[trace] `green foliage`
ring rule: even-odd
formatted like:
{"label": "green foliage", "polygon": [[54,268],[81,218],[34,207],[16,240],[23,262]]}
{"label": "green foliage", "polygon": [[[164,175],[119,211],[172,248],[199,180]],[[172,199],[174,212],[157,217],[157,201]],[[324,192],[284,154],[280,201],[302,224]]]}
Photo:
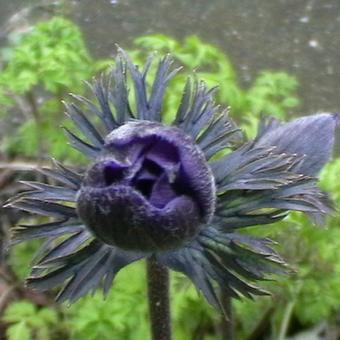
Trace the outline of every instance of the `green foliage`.
{"label": "green foliage", "polygon": [[53,332],[57,325],[58,319],[57,312],[49,308],[43,308],[39,309],[32,303],[25,301],[20,301],[11,304],[6,310],[3,319],[6,322],[10,323],[6,333],[8,340],[47,340],[52,339]]}
{"label": "green foliage", "polygon": [[176,273],[172,273],[171,280],[172,301],[171,303],[174,333],[174,338],[180,340],[187,340],[190,334],[192,339],[201,338],[214,340],[219,338],[216,333],[216,326],[219,321],[219,317],[215,312],[215,311],[198,293],[190,282],[180,274]]}
{"label": "green foliage", "polygon": [[41,22],[34,26],[31,32],[24,35],[15,45],[10,47],[9,60],[0,77],[0,83],[6,90],[18,94],[23,94],[31,90],[34,86],[41,85],[47,90],[56,94],[63,88],[72,89],[78,92],[81,88],[81,83],[82,79],[88,79],[92,73],[93,63],[87,51],[79,28],[69,21],[60,17],[56,17],[48,21]]}
{"label": "green foliage", "polygon": [[[268,309],[272,309],[271,315],[272,333],[273,339],[278,334],[287,306],[292,303],[292,310],[288,320],[295,318],[303,325],[308,326],[320,323],[324,320],[332,320],[340,310],[340,228],[340,214],[335,212],[327,220],[324,227],[315,227],[306,216],[298,213],[292,213],[288,218],[274,226],[256,227],[251,231],[258,235],[271,237],[280,243],[280,252],[295,272],[279,279],[275,284],[267,284],[266,288],[273,292],[273,299],[258,299],[254,302],[246,300],[235,303],[240,322],[239,327],[240,338],[245,337],[256,325],[259,320]],[[337,206],[340,202],[340,185],[336,179],[340,171],[340,159],[335,159],[324,168],[320,175],[320,184],[321,188],[328,191]]]}
{"label": "green foliage", "polygon": [[183,90],[183,84],[187,76],[191,74],[192,69],[196,69],[195,75],[198,79],[202,79],[211,87],[218,86],[217,101],[220,103],[231,107],[232,114],[236,119],[245,121],[254,117],[258,118],[261,113],[270,114],[279,118],[285,118],[287,111],[296,107],[300,103],[295,94],[297,87],[297,82],[295,78],[283,72],[262,71],[249,89],[242,88],[239,84],[235,70],[230,60],[218,47],[205,43],[196,36],[190,36],[186,38],[181,42],[162,34],[155,34],[136,38],[135,43],[139,50],[132,50],[133,59],[139,63],[145,60],[146,56],[156,50],[162,53],[170,53],[176,59],[179,64],[184,66],[184,71],[176,77],[170,86],[165,104],[165,111],[172,110],[177,104]]}
{"label": "green foliage", "polygon": [[[295,225],[297,242],[296,247],[300,253],[298,257],[299,263],[294,262],[299,265],[298,280],[302,280],[302,286],[295,309],[296,314],[301,322],[309,324],[314,324],[330,317],[340,310],[340,231],[339,227],[340,223],[340,218],[339,213],[335,213],[328,218],[325,228],[317,228],[311,225],[309,221],[303,215],[292,215],[291,220]],[[325,167],[321,174],[321,187],[329,191],[336,205],[340,205],[340,186],[336,176],[340,174],[340,159],[336,159]]]}
{"label": "green foliage", "polygon": [[320,185],[323,190],[330,193],[333,200],[335,202],[340,205],[340,183],[339,179],[340,169],[340,158],[337,158],[325,166],[320,175]]}
{"label": "green foliage", "polygon": [[[236,325],[237,335],[237,339],[247,339],[251,333],[257,326],[260,323],[263,316],[267,314],[267,319],[273,315],[268,313],[271,309],[273,302],[272,297],[256,297],[252,302],[246,299],[238,300],[234,300],[233,303],[235,318],[237,321]],[[271,339],[275,339],[274,337]]]}
{"label": "green foliage", "polygon": [[97,69],[97,65],[89,55],[79,28],[69,20],[59,17],[55,17],[50,20],[41,22],[34,26],[31,31],[13,40],[5,50],[6,62],[0,76],[0,106],[3,115],[6,111],[8,115],[22,110],[21,122],[17,128],[16,133],[7,135],[2,144],[1,149],[10,155],[31,157],[39,154],[47,154],[60,159],[74,160],[80,158],[68,147],[66,138],[61,131],[60,127],[63,117],[63,108],[61,102],[62,98],[70,91],[83,92],[83,81],[90,78]]}
{"label": "green foliage", "polygon": [[35,241],[23,243],[11,248],[9,263],[13,269],[18,278],[23,281],[27,278],[31,270],[31,263],[27,261],[27,260],[32,258],[32,254],[33,254],[37,251],[39,246],[42,243],[36,240]]}
{"label": "green foliage", "polygon": [[60,160],[65,160],[78,165],[85,163],[85,157],[77,152],[68,145],[68,141],[61,128],[61,125],[71,128],[72,124],[68,120],[58,123],[61,119],[56,113],[61,110],[60,107],[60,103],[56,100],[49,100],[42,105],[41,110],[44,114],[40,119],[38,124],[34,119],[29,119],[18,127],[17,133],[12,136],[4,136],[2,144],[0,148],[10,156],[20,155],[22,157],[32,157],[39,151],[44,155]]}
{"label": "green foliage", "polygon": [[[146,293],[144,263],[140,262],[126,268],[116,277],[115,282],[106,300],[103,300],[102,293],[97,292],[92,296],[86,296],[65,311],[67,322],[71,331],[70,338],[74,340],[87,339],[110,339],[114,338],[127,340],[146,339],[150,338],[148,323],[148,315]],[[172,272],[172,298],[171,304],[173,317],[174,339],[179,340],[188,340],[188,334],[204,334],[208,336],[218,318],[213,309],[199,297],[195,289],[183,276]],[[217,339],[216,336],[208,339]]]}
{"label": "green foliage", "polygon": [[294,94],[297,89],[298,84],[295,78],[283,72],[274,72],[264,71],[259,74],[252,86],[247,93],[247,97],[249,114],[253,114],[257,116],[261,113],[270,114],[282,119],[286,118],[287,111],[299,105],[299,101]]}
{"label": "green foliage", "polygon": [[104,300],[102,294],[98,292],[91,296],[87,296],[76,303],[66,310],[67,318],[71,332],[71,339],[77,340],[84,339],[92,340],[99,339],[108,340],[113,338],[131,340],[139,338],[144,339],[149,338],[147,318],[146,293],[144,267],[142,263],[137,263],[123,270],[118,276],[106,300]]}
{"label": "green foliage", "polygon": [[39,127],[32,118],[19,126],[17,131],[14,136],[5,136],[4,141],[2,145],[2,149],[4,149],[9,155],[14,154],[18,154],[22,156],[28,156],[35,155],[39,147],[39,135],[38,131],[40,127]]}

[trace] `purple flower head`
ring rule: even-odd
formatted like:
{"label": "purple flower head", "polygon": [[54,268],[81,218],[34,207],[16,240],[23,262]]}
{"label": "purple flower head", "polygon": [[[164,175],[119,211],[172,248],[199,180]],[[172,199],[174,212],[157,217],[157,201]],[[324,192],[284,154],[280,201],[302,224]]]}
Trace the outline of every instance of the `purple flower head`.
{"label": "purple flower head", "polygon": [[186,135],[178,128],[147,121],[132,121],[112,131],[106,138],[103,149],[87,172],[77,198],[77,210],[81,218],[94,235],[106,243],[128,250],[146,251],[165,250],[179,247],[196,236],[203,225],[211,220],[215,207],[215,189],[214,178],[202,152],[195,144],[191,137]]}
{"label": "purple flower head", "polygon": [[[220,298],[221,290],[233,297],[267,294],[253,284],[269,275],[285,272],[285,263],[272,247],[272,241],[239,233],[238,229],[258,225],[269,225],[284,218],[292,210],[307,213],[315,222],[322,222],[322,217],[331,210],[329,199],[317,186],[317,174],[330,157],[339,115],[326,113],[300,118],[286,124],[272,118],[262,121],[255,140],[247,140],[225,111],[220,112],[213,100],[213,91],[207,89],[204,83],[188,80],[184,88],[182,99],[172,124],[168,126],[162,123],[162,102],[168,83],[178,70],[171,71],[171,61],[168,56],[160,60],[151,88],[146,85],[149,63],[141,71],[134,65],[124,51],[120,51],[108,82],[102,79],[91,86],[99,105],[79,96],[72,96],[81,104],[66,104],[67,112],[82,137],[65,128],[72,146],[89,158],[89,165],[85,173],[80,174],[58,163],[51,169],[40,169],[42,173],[59,184],[27,182],[31,190],[20,194],[8,202],[10,206],[52,218],[49,223],[21,226],[15,229],[13,243],[38,238],[47,238],[46,242],[36,260],[36,264],[27,282],[30,287],[43,290],[62,285],[58,300],[72,302],[99,286],[107,293],[118,270],[139,259],[151,257],[160,264],[185,274],[212,305],[223,310]],[[131,78],[135,96],[135,110],[131,109],[127,77]],[[219,157],[218,151],[229,149],[225,156]],[[101,128],[94,124],[93,116],[100,120]]]}

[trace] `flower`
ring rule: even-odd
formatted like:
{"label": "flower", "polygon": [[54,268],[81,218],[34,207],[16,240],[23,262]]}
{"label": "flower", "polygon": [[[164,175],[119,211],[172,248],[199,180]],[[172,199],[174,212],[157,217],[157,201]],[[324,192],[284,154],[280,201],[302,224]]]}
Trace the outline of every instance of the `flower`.
{"label": "flower", "polygon": [[159,123],[142,120],[128,122],[112,131],[106,138],[101,154],[87,171],[77,198],[77,211],[81,219],[92,233],[104,242],[127,250],[146,251],[155,251],[175,249],[196,237],[203,225],[211,220],[215,207],[215,185],[212,173],[201,150],[197,147],[191,138],[175,127],[167,127]]}
{"label": "flower", "polygon": [[[137,260],[152,257],[161,264],[186,275],[211,304],[222,309],[219,291],[223,289],[232,297],[267,293],[253,284],[267,275],[285,272],[285,263],[272,248],[272,241],[239,233],[238,229],[261,224],[270,224],[284,218],[290,210],[302,211],[318,222],[332,209],[327,196],[318,189],[316,175],[329,158],[334,142],[334,135],[339,115],[324,113],[296,119],[286,124],[272,118],[262,121],[256,139],[248,141],[225,111],[220,112],[213,100],[213,90],[208,90],[203,82],[187,81],[176,117],[171,125],[162,124],[162,102],[168,83],[178,70],[171,70],[171,59],[167,56],[160,60],[150,92],[146,84],[149,63],[141,72],[131,61],[124,51],[120,50],[108,83],[102,78],[91,86],[100,106],[81,96],[72,96],[87,108],[87,115],[74,103],[66,104],[67,113],[85,139],[65,129],[72,145],[90,159],[88,170],[80,174],[55,161],[53,169],[44,168],[39,171],[59,184],[53,185],[34,182],[24,182],[33,189],[20,194],[8,203],[12,207],[53,218],[51,222],[37,225],[22,225],[14,229],[13,243],[39,238],[47,239],[27,281],[28,287],[44,290],[63,285],[58,297],[59,301],[74,301],[101,284],[106,295],[118,270]],[[136,109],[132,111],[127,82],[128,75],[133,83]],[[90,121],[94,117],[99,118],[103,132]],[[226,149],[231,151],[218,158],[219,151]]]}

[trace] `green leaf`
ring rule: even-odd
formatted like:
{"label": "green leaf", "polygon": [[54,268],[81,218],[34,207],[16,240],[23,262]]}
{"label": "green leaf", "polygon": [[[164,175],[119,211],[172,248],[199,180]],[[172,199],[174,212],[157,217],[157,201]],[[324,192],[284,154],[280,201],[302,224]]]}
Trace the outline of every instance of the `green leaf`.
{"label": "green leaf", "polygon": [[20,302],[13,303],[6,308],[6,311],[3,318],[6,322],[17,322],[30,316],[36,312],[35,306],[32,303],[24,301],[18,301]]}
{"label": "green leaf", "polygon": [[34,338],[31,335],[30,330],[25,321],[22,321],[20,322],[10,326],[7,330],[6,333],[8,340],[30,340]]}

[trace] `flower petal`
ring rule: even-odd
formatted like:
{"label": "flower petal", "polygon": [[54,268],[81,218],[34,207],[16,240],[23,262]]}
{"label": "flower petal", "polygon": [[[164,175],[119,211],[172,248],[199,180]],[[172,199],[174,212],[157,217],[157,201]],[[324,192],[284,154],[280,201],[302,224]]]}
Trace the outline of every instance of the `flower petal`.
{"label": "flower petal", "polygon": [[327,196],[319,190],[314,179],[306,177],[301,178],[287,185],[285,185],[275,190],[239,190],[231,191],[219,196],[216,213],[216,222],[220,224],[222,229],[237,228],[266,223],[270,223],[278,219],[284,219],[286,210],[293,210],[305,212],[317,223],[321,223],[323,215],[332,211],[330,202]]}
{"label": "flower petal", "polygon": [[[204,154],[195,144],[190,136],[186,135],[180,129],[163,125],[155,122],[141,121],[131,121],[118,128],[106,137],[105,144],[105,149],[114,153],[133,144],[140,145],[146,145],[155,144],[155,147],[150,150],[150,157],[163,167],[171,179],[171,174],[177,171],[179,162],[180,166],[180,172],[178,178],[183,179],[179,186],[187,189],[198,202],[206,223],[211,218],[214,211],[215,201],[215,186],[212,173],[206,162]],[[161,149],[167,152],[160,158]],[[156,146],[160,143],[160,148]],[[147,153],[145,158],[149,157]]]}
{"label": "flower petal", "polygon": [[117,185],[104,188],[83,187],[80,193],[78,200],[77,210],[80,217],[87,227],[101,240],[106,243],[118,246],[124,249],[150,251],[155,251],[179,246],[188,239],[192,239],[197,233],[200,225],[200,215],[198,206],[190,197],[182,195],[171,200],[164,207],[160,208],[154,206],[139,192],[128,186]]}
{"label": "flower petal", "polygon": [[124,50],[119,49],[119,54],[126,64],[131,76],[135,91],[135,98],[137,109],[137,117],[142,120],[161,121],[161,111],[163,98],[167,84],[172,77],[177,73],[179,69],[176,69],[170,72],[170,67],[172,63],[172,59],[168,56],[161,59],[158,65],[150,96],[148,99],[146,78],[152,59],[151,57],[146,64],[144,70],[141,72],[138,68],[131,60]]}
{"label": "flower petal", "polygon": [[52,238],[61,236],[67,234],[77,233],[85,229],[84,225],[80,223],[73,222],[66,220],[61,220],[48,223],[35,225],[20,225],[13,229],[12,233],[11,244],[16,244],[25,241],[33,239],[44,238]]}
{"label": "flower petal", "polygon": [[238,298],[241,294],[251,299],[253,295],[268,295],[268,293],[248,282],[249,281],[265,280],[265,276],[269,274],[281,274],[286,272],[284,267],[285,263],[274,250],[270,248],[272,242],[267,239],[263,239],[231,233],[223,233],[211,226],[207,226],[201,230],[196,240],[192,242],[180,250],[171,252],[162,253],[157,255],[157,260],[161,263],[168,266],[172,269],[183,273],[191,279],[197,289],[203,293],[209,303],[223,311],[223,307],[220,299],[222,290],[227,292],[232,297]]}
{"label": "flower petal", "polygon": [[263,134],[258,137],[256,143],[257,146],[276,146],[278,151],[283,153],[294,154],[301,156],[305,156],[304,160],[294,168],[294,172],[301,173],[312,176],[316,175],[330,158],[334,143],[334,136],[337,123],[340,121],[340,114],[323,113],[310,116],[302,117],[285,124],[280,124],[276,123],[264,129]]}
{"label": "flower petal", "polygon": [[61,183],[66,187],[69,187],[76,190],[80,187],[83,176],[70,169],[69,169],[60,163],[52,159],[53,163],[53,167],[52,169],[48,168],[37,169],[39,170],[37,171],[46,176],[54,179]]}
{"label": "flower petal", "polygon": [[36,190],[30,190],[19,194],[14,198],[15,200],[25,198],[33,199],[37,199],[43,201],[57,201],[76,202],[76,195],[77,191],[73,189],[64,187],[62,186],[58,186],[50,185],[42,183],[30,181],[22,181],[20,182]]}
{"label": "flower petal", "polygon": [[75,208],[55,203],[45,201],[41,201],[32,199],[20,199],[16,201],[12,201],[5,206],[8,206],[29,212],[35,214],[52,217],[61,218],[61,219],[66,218],[76,218],[77,216]]}
{"label": "flower petal", "polygon": [[215,161],[210,163],[215,179],[218,193],[221,193],[232,190],[257,190],[276,189],[299,179],[302,176],[289,171],[293,166],[301,160],[298,157],[279,153],[273,148],[256,147],[253,142],[244,145],[235,151]]}
{"label": "flower petal", "polygon": [[[27,285],[31,288],[41,290],[46,290],[63,284],[67,281],[57,298],[59,302],[67,301],[74,302],[87,293],[92,289],[96,288],[100,285],[101,281],[105,281],[105,293],[107,293],[108,286],[110,286],[114,277],[120,269],[133,262],[142,258],[141,254],[123,251],[116,248],[105,245],[97,241],[92,241],[90,244],[75,252],[60,257],[54,258],[37,265],[38,271],[33,270],[32,276],[27,279]],[[41,274],[41,269],[44,269],[48,271]]]}
{"label": "flower petal", "polygon": [[281,127],[276,120],[270,120],[268,125],[262,127],[262,131],[258,140],[246,144],[235,151],[217,160],[210,163],[216,182],[218,197],[214,223],[226,230],[260,224],[268,224],[285,217],[288,210],[298,210],[306,213],[317,223],[321,223],[323,215],[331,211],[331,204],[326,195],[317,188],[316,180],[298,172],[306,167],[305,159],[299,155],[287,153],[283,153],[279,146],[259,145],[262,137]]}
{"label": "flower petal", "polygon": [[76,105],[64,103],[66,109],[69,116],[79,130],[83,135],[86,138],[93,144],[93,146],[101,148],[103,144],[103,139],[101,135],[97,130],[95,126],[89,121],[83,113]]}
{"label": "flower petal", "polygon": [[176,192],[173,190],[166,177],[164,173],[157,181],[153,186],[149,201],[153,205],[159,208],[163,208],[171,201],[177,197]]}
{"label": "flower petal", "polygon": [[65,133],[70,142],[70,145],[77,150],[86,156],[90,158],[94,158],[99,154],[100,150],[100,149],[84,141],[77,136],[75,134],[65,127],[64,130]]}
{"label": "flower petal", "polygon": [[216,88],[208,89],[204,82],[197,82],[197,79],[193,82],[188,77],[183,93],[182,99],[173,124],[181,128],[186,133],[192,136],[200,147],[205,152],[206,159],[210,159],[214,154],[224,148],[230,147],[239,144],[243,141],[243,135],[232,120],[228,116],[228,109],[218,113],[219,107],[215,103],[213,98]]}

